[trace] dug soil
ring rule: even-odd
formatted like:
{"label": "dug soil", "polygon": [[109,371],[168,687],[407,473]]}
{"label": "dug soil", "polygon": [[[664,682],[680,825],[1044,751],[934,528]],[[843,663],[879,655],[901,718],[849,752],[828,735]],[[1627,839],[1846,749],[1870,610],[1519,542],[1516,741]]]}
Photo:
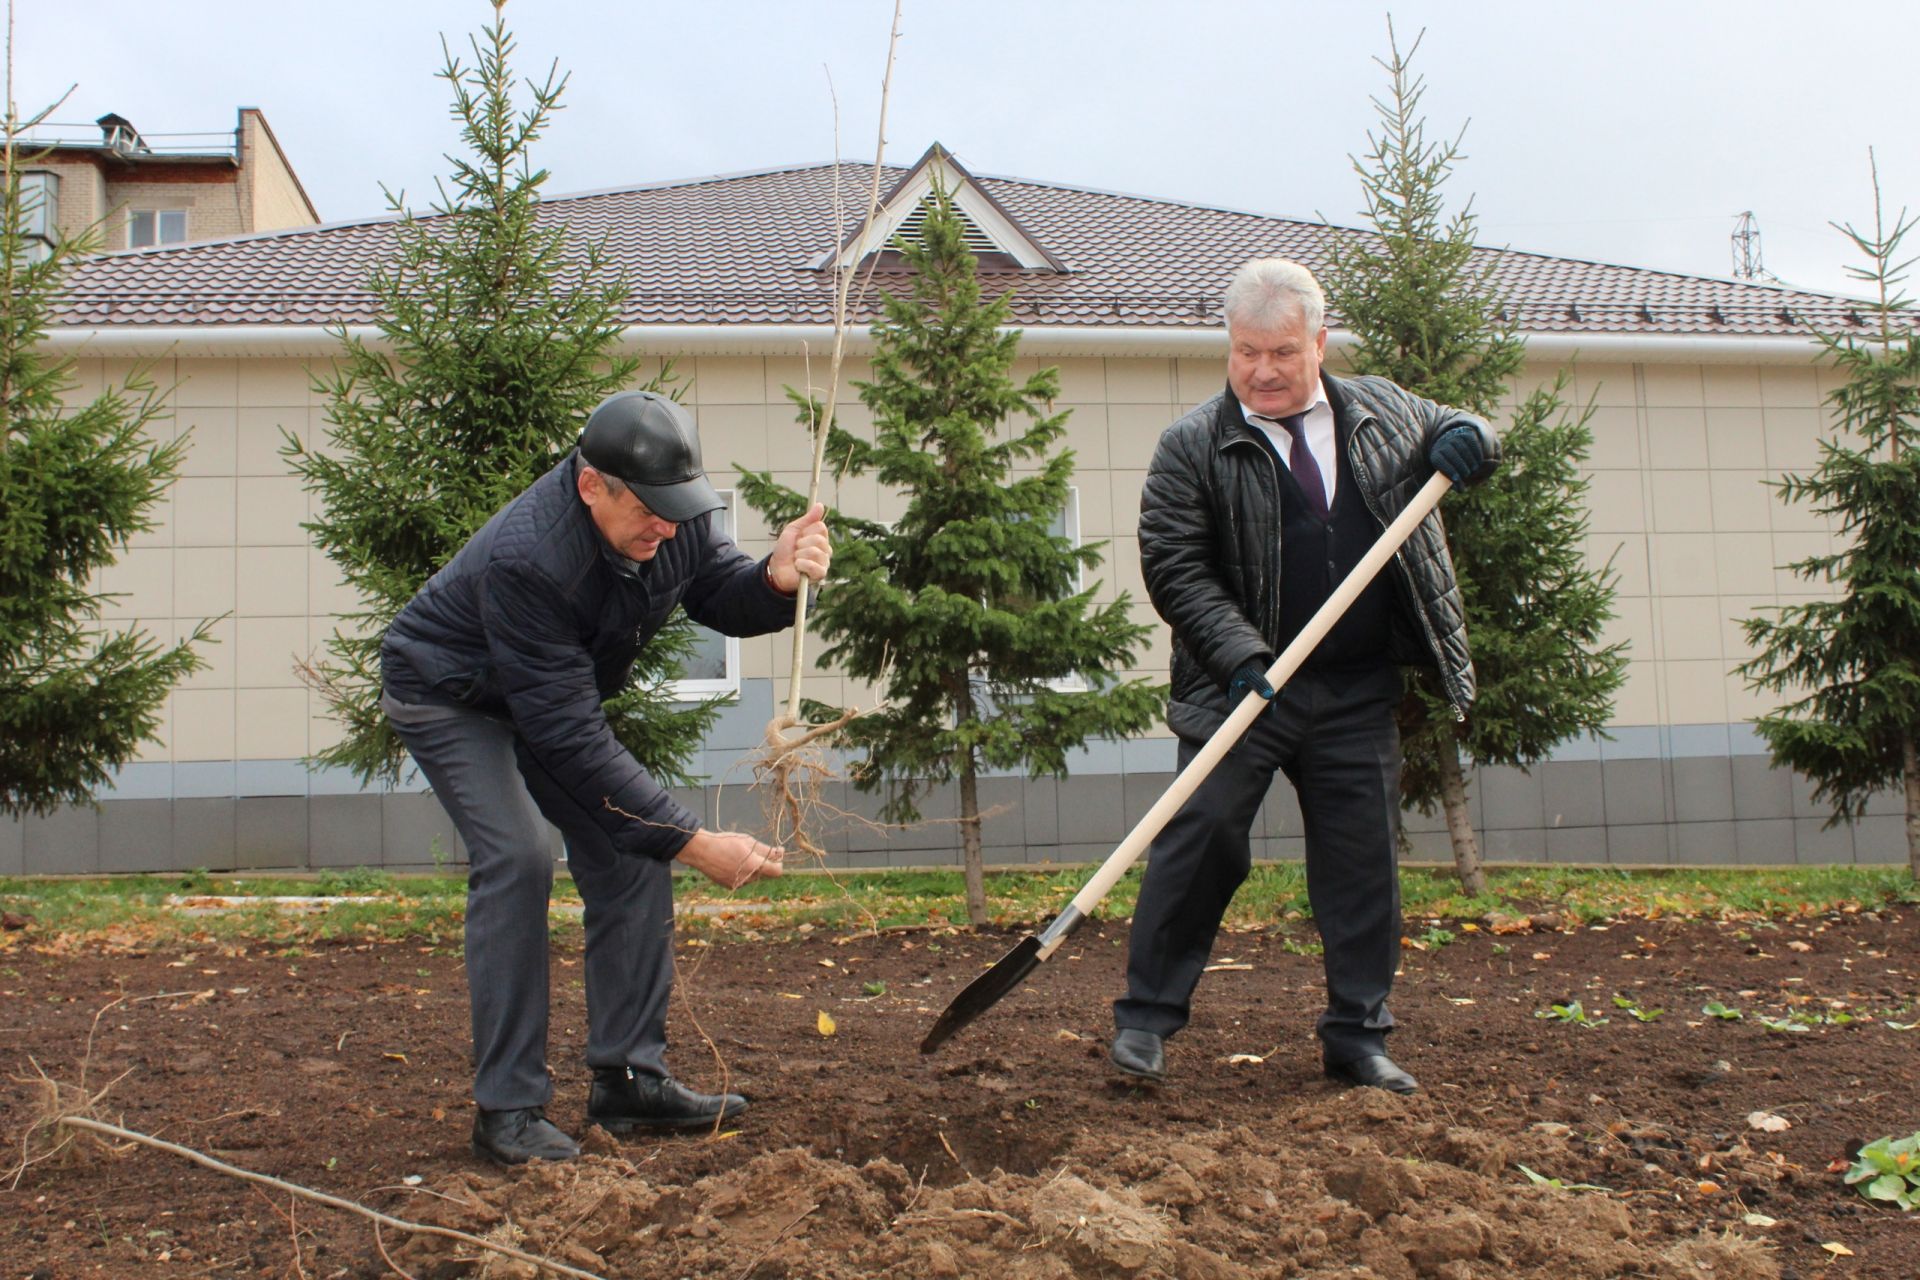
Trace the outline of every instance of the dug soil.
{"label": "dug soil", "polygon": [[[1425,1087],[1411,1099],[1323,1080],[1311,1030],[1321,997],[1320,964],[1301,925],[1223,936],[1188,1030],[1169,1043],[1169,1081],[1154,1088],[1119,1080],[1106,1062],[1110,1002],[1121,986],[1125,924],[1090,925],[986,1016],[928,1057],[917,1049],[935,1014],[1021,934],[918,931],[756,940],[750,919],[682,943],[673,1030],[676,1071],[693,1084],[745,1091],[753,1108],[720,1134],[620,1140],[592,1131],[580,1162],[503,1171],[469,1155],[467,997],[459,956],[413,942],[147,950],[10,932],[0,960],[0,1135],[12,1149],[0,1195],[0,1277],[523,1277],[533,1270],[442,1237],[409,1234],[226,1177],[168,1153],[79,1143],[46,1160],[47,1079],[67,1087],[55,1110],[97,1091],[96,1116],[413,1221],[458,1228],[606,1277],[1178,1277],[1482,1278],[1724,1280],[1818,1276],[1910,1280],[1920,1272],[1920,1216],[1863,1200],[1838,1171],[1861,1142],[1920,1130],[1920,980],[1920,912],[1898,908],[1766,924],[1489,922],[1411,925],[1392,1051]],[[576,1134],[585,1123],[584,998],[576,943],[553,950],[552,1118]],[[1587,1024],[1538,1016],[1577,1000]]]}

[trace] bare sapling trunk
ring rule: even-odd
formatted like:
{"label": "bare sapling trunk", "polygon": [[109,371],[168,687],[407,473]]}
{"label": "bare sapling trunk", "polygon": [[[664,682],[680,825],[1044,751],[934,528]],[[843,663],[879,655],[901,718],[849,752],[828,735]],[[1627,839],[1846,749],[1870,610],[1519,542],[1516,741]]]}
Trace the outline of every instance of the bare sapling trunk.
{"label": "bare sapling trunk", "polygon": [[1909,854],[1910,873],[1916,882],[1920,882],[1920,742],[1910,733],[1903,737],[1903,767],[1906,801],[1905,827]]}
{"label": "bare sapling trunk", "polygon": [[[960,814],[967,913],[970,925],[977,929],[988,923],[976,764],[973,750],[969,747],[962,750],[958,761]],[[970,688],[964,687],[956,700],[955,726],[963,726],[975,719]]]}
{"label": "bare sapling trunk", "polygon": [[1487,886],[1476,835],[1471,821],[1466,781],[1461,764],[1457,745],[1449,739],[1438,753],[1438,765],[1441,778],[1443,804],[1458,876],[1466,892],[1474,896],[1486,894]]}

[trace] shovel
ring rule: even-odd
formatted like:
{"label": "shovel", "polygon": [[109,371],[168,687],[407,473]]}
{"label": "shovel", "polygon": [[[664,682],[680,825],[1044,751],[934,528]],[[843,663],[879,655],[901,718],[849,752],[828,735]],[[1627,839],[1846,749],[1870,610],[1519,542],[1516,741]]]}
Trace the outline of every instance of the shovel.
{"label": "shovel", "polygon": [[[1042,962],[1048,959],[1083,922],[1109,890],[1135,862],[1269,703],[1259,693],[1249,693],[1063,911],[1037,935],[1028,935],[992,967],[962,990],[942,1013],[921,1043],[920,1052],[930,1054],[1019,985]],[[1268,683],[1277,691],[1287,682],[1369,583],[1452,486],[1445,476],[1436,472],[1266,672]]]}

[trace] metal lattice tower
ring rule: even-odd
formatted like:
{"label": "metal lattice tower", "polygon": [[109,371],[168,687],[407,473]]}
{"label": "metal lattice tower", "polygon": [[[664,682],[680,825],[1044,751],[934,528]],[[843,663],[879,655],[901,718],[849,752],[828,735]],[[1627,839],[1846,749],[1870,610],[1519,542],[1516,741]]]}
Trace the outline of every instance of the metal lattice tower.
{"label": "metal lattice tower", "polygon": [[1755,214],[1749,209],[1737,215],[1736,227],[1731,236],[1733,269],[1732,273],[1735,278],[1777,283],[1777,278],[1763,266],[1761,234]]}

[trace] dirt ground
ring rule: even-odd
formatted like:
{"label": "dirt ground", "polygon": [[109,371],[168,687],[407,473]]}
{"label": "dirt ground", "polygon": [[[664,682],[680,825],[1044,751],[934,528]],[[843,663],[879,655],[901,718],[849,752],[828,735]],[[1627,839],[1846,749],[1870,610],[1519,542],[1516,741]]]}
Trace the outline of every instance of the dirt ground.
{"label": "dirt ground", "polygon": [[[1639,922],[1503,933],[1451,923],[1452,943],[1413,920],[1392,1049],[1427,1087],[1414,1098],[1336,1089],[1321,1078],[1310,1027],[1320,999],[1319,964],[1299,926],[1224,937],[1188,1031],[1170,1043],[1171,1080],[1157,1088],[1120,1083],[1105,1063],[1110,1001],[1120,986],[1125,925],[1090,925],[1003,1003],[931,1057],[916,1050],[934,1015],[1019,934],[811,934],[795,942],[684,938],[674,1028],[676,1071],[705,1088],[727,1082],[756,1103],[721,1135],[616,1141],[595,1130],[581,1163],[506,1171],[477,1164],[468,1152],[466,990],[458,956],[398,942],[156,951],[68,946],[16,929],[0,960],[0,1137],[11,1146],[0,1194],[0,1277],[502,1277],[534,1274],[442,1238],[382,1232],[391,1271],[366,1220],[267,1192],[145,1148],[15,1166],[36,1152],[37,1074],[107,1092],[98,1111],[130,1127],[400,1216],[483,1234],[607,1277],[1344,1277],[1348,1280],[1899,1278],[1920,1275],[1920,1219],[1861,1199],[1834,1170],[1862,1141],[1920,1130],[1920,1033],[1891,1027],[1920,1020],[1920,912],[1897,909],[1766,924]],[[579,1133],[586,1097],[580,956],[556,945],[553,1118]],[[1575,998],[1598,1026],[1535,1017]],[[1613,1002],[1617,993],[1663,1015],[1643,1023]],[[1712,1000],[1743,1011],[1739,1021],[1703,1015]]]}

